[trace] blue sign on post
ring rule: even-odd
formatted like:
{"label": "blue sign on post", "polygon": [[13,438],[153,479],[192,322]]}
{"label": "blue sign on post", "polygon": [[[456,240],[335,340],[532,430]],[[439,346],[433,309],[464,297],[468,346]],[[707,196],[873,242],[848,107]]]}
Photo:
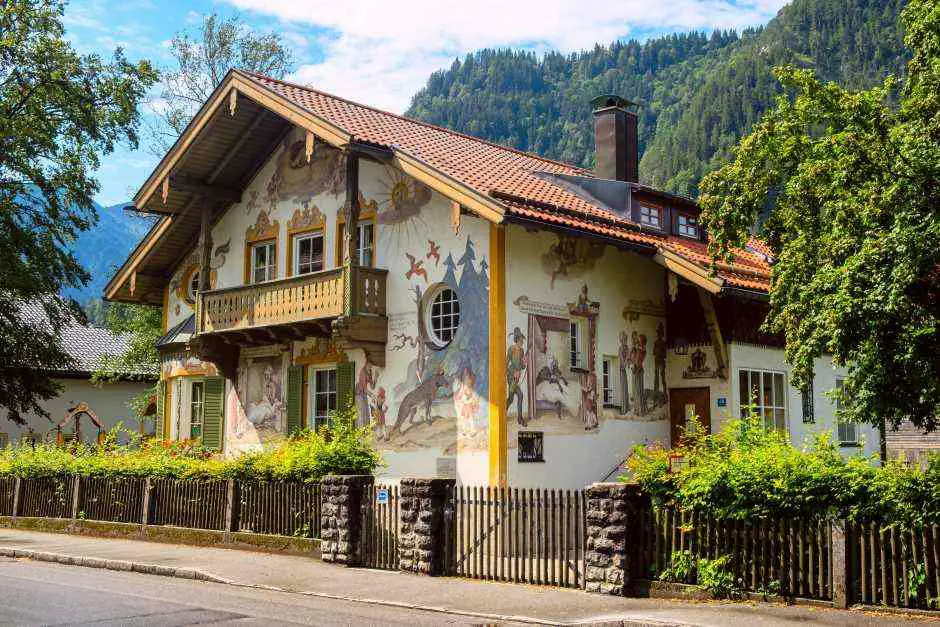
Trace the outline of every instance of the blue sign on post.
{"label": "blue sign on post", "polygon": [[376,491],[376,503],[379,505],[387,505],[389,501],[389,495],[387,489],[380,489]]}

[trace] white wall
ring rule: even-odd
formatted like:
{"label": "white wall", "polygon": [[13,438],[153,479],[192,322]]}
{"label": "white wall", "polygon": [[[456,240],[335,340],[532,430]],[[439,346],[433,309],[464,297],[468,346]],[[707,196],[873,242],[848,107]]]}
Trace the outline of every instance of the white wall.
{"label": "white wall", "polygon": [[[833,440],[837,440],[837,423],[835,417],[835,403],[825,394],[836,388],[836,379],[846,376],[846,370],[833,364],[828,358],[817,358],[814,363],[815,374],[813,392],[815,423],[803,423],[802,399],[801,392],[791,384],[791,367],[786,363],[783,349],[737,343],[730,343],[729,350],[732,378],[730,379],[734,416],[740,411],[741,401],[737,375],[741,369],[751,369],[766,370],[783,373],[787,390],[786,399],[786,425],[795,446],[802,446],[810,441],[814,433],[825,431],[832,433]],[[862,453],[866,455],[877,455],[879,451],[879,438],[877,430],[872,425],[858,424],[859,446],[848,446],[840,448],[844,456]]]}
{"label": "white wall", "polygon": [[[133,398],[150,387],[152,383],[140,382],[124,382],[106,383],[99,386],[94,385],[87,379],[56,379],[63,387],[62,392],[56,397],[42,403],[43,408],[51,414],[49,419],[31,413],[25,416],[27,424],[21,427],[8,420],[6,410],[0,410],[0,431],[7,434],[11,442],[17,442],[22,434],[31,430],[43,437],[50,433],[53,440],[56,425],[64,418],[68,409],[82,402],[86,402],[107,428],[111,428],[121,421],[131,430],[138,431],[139,424],[126,404]],[[88,443],[96,442],[97,430],[88,419],[81,419],[83,438]],[[71,421],[66,432],[71,432],[74,425]]]}

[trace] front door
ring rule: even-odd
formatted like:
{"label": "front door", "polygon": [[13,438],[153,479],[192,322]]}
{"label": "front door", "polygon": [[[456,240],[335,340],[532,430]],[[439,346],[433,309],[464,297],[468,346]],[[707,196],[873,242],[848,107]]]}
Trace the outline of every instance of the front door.
{"label": "front door", "polygon": [[671,388],[669,392],[671,432],[671,447],[678,446],[682,436],[686,431],[689,420],[693,417],[697,417],[700,425],[706,433],[710,433],[710,392],[708,387],[701,387],[697,388]]}

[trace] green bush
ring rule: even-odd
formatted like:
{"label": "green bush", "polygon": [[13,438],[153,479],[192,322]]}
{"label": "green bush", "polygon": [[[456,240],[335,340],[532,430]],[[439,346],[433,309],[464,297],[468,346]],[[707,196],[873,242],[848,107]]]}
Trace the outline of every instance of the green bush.
{"label": "green bush", "polygon": [[0,451],[0,476],[40,477],[74,473],[92,476],[115,477],[231,478],[261,480],[288,480],[315,481],[327,474],[371,474],[381,463],[380,456],[374,447],[370,428],[356,428],[354,415],[352,410],[334,414],[332,425],[316,432],[306,431],[295,434],[273,449],[261,452],[249,453],[230,459],[222,459],[213,455],[197,441],[167,442],[140,439],[135,433],[128,445],[117,444],[120,434],[127,433],[120,424],[107,434],[103,447],[92,447],[76,444],[65,447],[43,444],[9,447]]}
{"label": "green bush", "polygon": [[[670,451],[654,446],[635,448],[628,461],[628,473],[622,480],[638,482],[658,504],[670,504],[685,510],[708,514],[720,519],[739,519],[805,517],[828,517],[862,521],[871,520],[908,527],[940,523],[940,456],[932,455],[924,468],[908,467],[898,461],[890,461],[882,466],[876,459],[859,455],[843,458],[829,435],[821,432],[804,448],[794,447],[786,433],[763,428],[759,418],[754,417],[731,422],[716,434],[689,433],[682,448]],[[672,452],[684,455],[689,464],[673,473],[669,473],[669,456]]]}

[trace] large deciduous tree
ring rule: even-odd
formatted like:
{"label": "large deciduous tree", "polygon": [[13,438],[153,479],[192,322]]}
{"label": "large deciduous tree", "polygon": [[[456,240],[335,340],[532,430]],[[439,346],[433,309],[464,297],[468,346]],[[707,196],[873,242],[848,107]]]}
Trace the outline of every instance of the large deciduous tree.
{"label": "large deciduous tree", "polygon": [[727,257],[733,247],[743,245],[758,215],[766,215],[761,228],[775,255],[767,327],[786,336],[786,357],[794,366],[794,384],[804,387],[813,373],[813,358],[826,354],[847,367],[844,418],[881,427],[908,418],[923,429],[936,429],[940,412],[940,124],[940,5],[934,0],[911,0],[901,15],[911,59],[903,79],[888,77],[879,87],[855,93],[817,79],[809,69],[780,68],[775,73],[788,92],[737,147],[734,161],[713,173],[701,183],[703,219],[711,235],[710,246],[715,257]]}
{"label": "large deciduous tree", "polygon": [[162,70],[163,89],[160,97],[151,104],[158,121],[150,127],[151,151],[158,157],[162,157],[178,138],[198,110],[230,69],[237,68],[260,73],[280,79],[287,73],[292,62],[292,55],[277,32],[255,32],[246,25],[237,14],[224,19],[213,13],[203,17],[201,25],[193,31],[180,30],[170,42],[169,53],[173,60],[171,65]]}
{"label": "large deciduous tree", "polygon": [[6,408],[8,418],[22,424],[22,413],[33,412],[46,415],[39,404],[59,391],[44,369],[68,367],[70,359],[57,341],[61,326],[82,315],[76,304],[57,295],[63,287],[81,287],[89,278],[68,248],[79,232],[92,226],[97,218],[91,199],[99,187],[92,175],[102,154],[110,153],[121,140],[137,144],[138,104],[157,76],[147,61],[131,64],[118,49],[109,62],[96,55],[78,55],[64,37],[62,22],[64,5],[54,0],[10,0],[0,4],[0,370],[0,407]]}

